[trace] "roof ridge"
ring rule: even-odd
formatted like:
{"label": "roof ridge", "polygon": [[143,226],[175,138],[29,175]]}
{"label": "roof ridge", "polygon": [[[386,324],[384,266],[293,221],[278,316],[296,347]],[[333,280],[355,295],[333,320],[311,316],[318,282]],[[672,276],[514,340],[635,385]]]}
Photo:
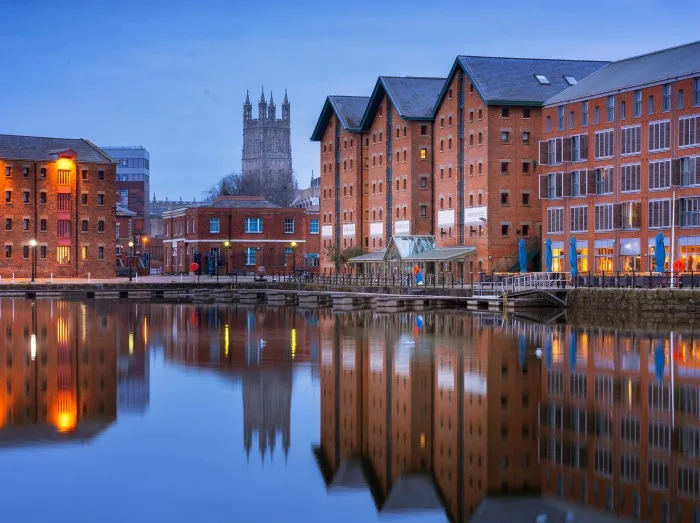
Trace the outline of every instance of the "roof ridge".
{"label": "roof ridge", "polygon": [[79,139],[86,143],[93,148],[97,152],[107,159],[108,160],[113,162],[115,160],[111,157],[103,150],[98,146],[91,141],[87,139],[83,138]]}
{"label": "roof ridge", "polygon": [[416,79],[437,80],[441,80],[443,81],[447,79],[446,77],[440,77],[418,76],[400,76],[384,75],[380,75],[380,78],[404,79]]}
{"label": "roof ridge", "polygon": [[495,59],[518,60],[536,60],[540,61],[563,62],[595,63],[610,63],[610,60],[588,60],[560,58],[548,58],[526,57],[517,57],[497,56],[475,55],[458,55],[458,58],[482,58]]}
{"label": "roof ridge", "polygon": [[370,98],[370,96],[360,95],[328,95],[329,98],[336,98],[340,97],[347,98]]}
{"label": "roof ridge", "polygon": [[86,139],[80,138],[70,138],[51,136],[38,136],[32,135],[10,134],[0,133],[0,136],[5,136],[23,138],[36,138],[40,139],[59,140],[67,140],[80,141]]}
{"label": "roof ridge", "polygon": [[674,46],[659,50],[649,52],[613,61],[611,63],[615,64],[619,63],[633,60],[647,57],[682,48],[687,47],[694,45],[700,44],[700,39],[695,41],[691,42]]}

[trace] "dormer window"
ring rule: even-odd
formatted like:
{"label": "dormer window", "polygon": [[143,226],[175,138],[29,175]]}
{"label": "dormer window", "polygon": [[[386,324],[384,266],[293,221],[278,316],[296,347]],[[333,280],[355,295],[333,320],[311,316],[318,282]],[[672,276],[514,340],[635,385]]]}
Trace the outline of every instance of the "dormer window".
{"label": "dormer window", "polygon": [[565,80],[570,86],[573,85],[577,84],[577,81],[575,77],[567,75],[563,75]]}
{"label": "dormer window", "polygon": [[544,85],[548,85],[551,83],[550,82],[545,75],[535,74],[535,78],[536,78],[539,84]]}

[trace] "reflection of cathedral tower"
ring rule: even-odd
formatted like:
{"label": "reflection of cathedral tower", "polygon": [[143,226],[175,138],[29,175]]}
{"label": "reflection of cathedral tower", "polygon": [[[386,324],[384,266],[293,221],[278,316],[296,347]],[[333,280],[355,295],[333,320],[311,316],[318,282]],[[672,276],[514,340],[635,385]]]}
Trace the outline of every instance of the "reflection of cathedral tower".
{"label": "reflection of cathedral tower", "polygon": [[282,438],[282,448],[286,460],[290,445],[290,419],[292,384],[292,372],[290,368],[285,369],[251,369],[243,372],[244,445],[248,458],[252,448],[253,432],[258,431],[258,448],[263,462],[268,449],[272,458],[275,452],[277,431],[281,432]]}

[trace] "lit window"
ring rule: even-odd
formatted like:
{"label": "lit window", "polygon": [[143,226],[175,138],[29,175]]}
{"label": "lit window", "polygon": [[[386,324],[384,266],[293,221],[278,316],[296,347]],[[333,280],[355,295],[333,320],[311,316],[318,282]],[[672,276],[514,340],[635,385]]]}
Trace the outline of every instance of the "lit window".
{"label": "lit window", "polygon": [[535,74],[535,78],[536,78],[539,84],[544,85],[549,85],[550,83],[546,76],[544,75]]}
{"label": "lit window", "polygon": [[71,248],[68,246],[58,246],[57,249],[57,259],[58,263],[62,265],[66,265],[70,263],[70,252]]}
{"label": "lit window", "polygon": [[420,159],[427,159],[427,148],[421,148],[420,151]]}
{"label": "lit window", "polygon": [[87,246],[81,246],[81,259],[83,260],[87,260]]}

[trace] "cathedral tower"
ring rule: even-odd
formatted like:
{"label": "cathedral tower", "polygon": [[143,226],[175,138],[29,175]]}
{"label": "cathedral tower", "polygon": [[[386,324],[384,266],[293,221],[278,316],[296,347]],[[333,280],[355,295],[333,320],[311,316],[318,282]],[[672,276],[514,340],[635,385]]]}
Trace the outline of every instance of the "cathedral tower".
{"label": "cathedral tower", "polygon": [[253,119],[252,114],[252,106],[248,92],[243,107],[243,132],[242,175],[253,174],[266,177],[271,177],[287,185],[292,179],[290,105],[286,90],[282,106],[281,119],[277,119],[276,108],[272,91],[268,103],[263,89],[258,104],[258,119]]}

